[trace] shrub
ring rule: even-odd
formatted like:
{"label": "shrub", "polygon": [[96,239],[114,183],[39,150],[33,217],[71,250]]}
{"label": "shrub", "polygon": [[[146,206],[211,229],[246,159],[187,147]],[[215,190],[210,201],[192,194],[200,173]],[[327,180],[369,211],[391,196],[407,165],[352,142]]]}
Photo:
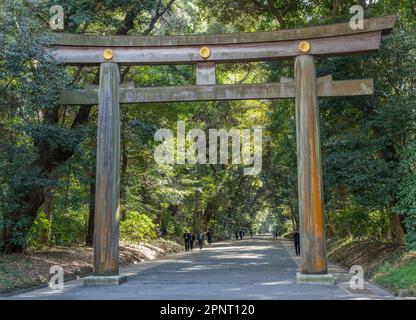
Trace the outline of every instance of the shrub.
{"label": "shrub", "polygon": [[384,239],[390,230],[390,224],[388,212],[377,210],[372,210],[357,206],[352,205],[332,215],[332,222],[338,232],[337,236],[351,236],[354,238],[365,238],[369,237],[376,240]]}
{"label": "shrub", "polygon": [[70,209],[65,210],[62,212],[58,212],[53,215],[52,221],[51,240],[52,244],[56,245],[65,246],[71,246],[75,245],[84,244],[86,235],[87,226],[87,222],[88,216],[87,217],[88,207],[86,206],[82,206],[76,210]]}
{"label": "shrub", "polygon": [[69,247],[75,245],[83,244],[85,242],[86,232],[86,215],[81,213],[86,212],[84,207],[80,210],[66,210],[62,212],[53,212],[52,221],[48,219],[44,212],[40,212],[34,221],[27,237],[27,246],[29,247],[38,248],[44,245],[56,245]]}
{"label": "shrub", "polygon": [[39,247],[48,243],[48,236],[50,232],[51,228],[51,224],[49,220],[44,212],[40,212],[34,221],[28,234],[27,239],[27,246],[32,247]]}
{"label": "shrub", "polygon": [[156,238],[156,232],[157,226],[148,215],[136,211],[132,211],[127,213],[125,218],[120,224],[120,238],[125,241],[130,242],[137,242]]}

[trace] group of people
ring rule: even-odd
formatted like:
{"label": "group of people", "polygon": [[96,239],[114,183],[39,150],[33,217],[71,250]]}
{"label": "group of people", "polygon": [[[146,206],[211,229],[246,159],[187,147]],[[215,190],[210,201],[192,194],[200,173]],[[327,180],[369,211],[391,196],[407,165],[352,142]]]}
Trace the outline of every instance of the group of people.
{"label": "group of people", "polygon": [[279,230],[277,229],[272,231],[273,237],[275,239],[277,239],[279,236]]}
{"label": "group of people", "polygon": [[[197,240],[200,250],[202,250],[206,234],[209,246],[212,242],[213,232],[209,231],[205,233],[201,231],[197,234],[197,238],[192,232],[185,232],[183,235],[184,242],[186,251],[193,250],[195,240]],[[300,233],[296,230],[293,235],[293,239],[294,243],[296,256],[300,256]],[[235,236],[236,240],[243,240],[245,234],[244,230],[235,230]],[[273,238],[276,238],[280,235],[277,229],[273,231]],[[253,233],[250,229],[250,236],[252,237]]]}
{"label": "group of people", "polygon": [[245,232],[242,230],[236,230],[235,232],[235,236],[236,240],[240,240],[238,239],[242,240],[244,238]]}
{"label": "group of people", "polygon": [[[235,239],[238,240],[243,240],[245,235],[245,231],[243,230],[236,230],[235,233]],[[253,231],[251,229],[249,231],[251,239],[253,236]]]}
{"label": "group of people", "polygon": [[[200,250],[202,250],[205,238],[205,233],[201,231],[197,235],[196,239],[195,239],[195,235],[191,232],[185,232],[183,236],[186,251],[193,250],[195,241],[197,239]],[[208,245],[212,243],[213,232],[209,230],[206,234],[208,242]]]}

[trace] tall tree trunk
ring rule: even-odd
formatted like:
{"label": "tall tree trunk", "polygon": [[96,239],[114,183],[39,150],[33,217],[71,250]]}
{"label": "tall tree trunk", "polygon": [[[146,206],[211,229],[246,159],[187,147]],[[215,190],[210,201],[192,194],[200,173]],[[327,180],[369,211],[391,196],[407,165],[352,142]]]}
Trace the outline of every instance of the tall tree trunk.
{"label": "tall tree trunk", "polygon": [[25,192],[25,190],[21,190],[21,206],[6,216],[6,225],[3,231],[3,243],[0,251],[7,253],[24,252],[25,238],[33,222],[37,215],[39,209],[44,201],[44,190],[43,186],[33,185],[30,189]]}
{"label": "tall tree trunk", "polygon": [[392,240],[398,244],[401,245],[405,245],[405,233],[402,227],[400,216],[395,212],[391,212],[390,216],[391,226],[391,232]]}
{"label": "tall tree trunk", "polygon": [[95,208],[95,196],[96,186],[95,179],[92,179],[90,183],[89,192],[89,210],[88,225],[86,239],[86,245],[89,246],[93,246],[94,238],[94,228]]}
{"label": "tall tree trunk", "polygon": [[200,191],[196,191],[195,196],[195,205],[193,213],[193,232],[195,235],[200,232],[201,226],[201,219],[202,211],[201,213],[200,203],[201,193]]}
{"label": "tall tree trunk", "polygon": [[[126,136],[122,134],[121,139],[122,139],[121,144],[121,163],[120,186],[120,198],[121,212],[120,210],[121,221],[124,221],[126,217],[126,210],[123,204],[125,200],[126,196],[126,182],[128,163],[128,148]],[[122,125],[123,129],[126,127],[127,120],[125,116],[122,119]]]}
{"label": "tall tree trunk", "polygon": [[327,224],[328,224],[329,228],[328,237],[331,238],[334,236],[335,236],[336,232],[334,225],[332,223],[330,216],[328,212],[326,212],[325,216]]}
{"label": "tall tree trunk", "polygon": [[64,203],[64,209],[67,209],[69,201],[69,192],[71,181],[71,167],[69,164],[66,180],[65,192]]}
{"label": "tall tree trunk", "polygon": [[161,207],[159,210],[158,217],[159,233],[162,234],[163,234],[162,230],[163,226],[162,227],[163,219],[163,210]]}
{"label": "tall tree trunk", "polygon": [[295,212],[294,208],[292,204],[289,204],[290,212],[290,216],[293,226],[295,230],[299,230],[299,223],[298,218]]}
{"label": "tall tree trunk", "polygon": [[43,230],[44,233],[41,235],[42,241],[45,244],[49,242],[51,238],[52,227],[53,213],[53,192],[51,189],[51,191],[45,193],[45,199],[42,207],[43,211],[45,214],[50,223],[51,228],[50,226],[49,230]]}

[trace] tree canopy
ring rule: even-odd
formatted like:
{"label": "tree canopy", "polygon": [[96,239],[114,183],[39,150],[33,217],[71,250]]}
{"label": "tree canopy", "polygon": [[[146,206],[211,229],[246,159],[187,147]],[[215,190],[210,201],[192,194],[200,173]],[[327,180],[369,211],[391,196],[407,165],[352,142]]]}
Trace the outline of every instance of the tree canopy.
{"label": "tree canopy", "polygon": [[[64,67],[51,59],[46,49],[52,38],[49,8],[54,4],[62,5],[65,15],[65,32],[85,34],[126,35],[161,35],[267,31],[318,25],[350,20],[349,8],[358,1],[216,0],[212,1],[171,0],[45,1],[2,0],[0,4],[0,208],[1,249],[7,252],[21,251],[28,245],[43,243],[69,245],[92,242],[95,189],[95,162],[97,105],[56,106],[58,94],[64,88],[77,88],[98,83],[98,67]],[[179,236],[186,230],[209,230],[228,236],[238,229],[265,231],[276,227],[288,234],[298,227],[295,109],[293,100],[271,101],[192,102],[127,105],[121,108],[121,205],[123,238],[132,233],[135,240],[158,235]],[[416,9],[414,1],[379,0],[360,2],[367,18],[396,13],[399,21],[391,34],[383,36],[381,49],[377,54],[318,59],[318,76],[332,74],[334,79],[375,78],[375,96],[319,99],[327,232],[330,237],[346,236],[388,239],[403,244],[406,236],[408,247],[416,248],[415,156],[416,46]],[[204,164],[158,165],[152,156],[158,144],[153,135],[160,127],[176,131],[177,120],[185,121],[187,128],[199,128],[206,132],[213,128],[263,128],[263,161],[261,174],[254,176],[243,175],[243,165]],[[283,77],[293,77],[293,62],[270,61],[262,63],[225,64],[217,66],[217,84],[274,82]],[[144,87],[195,84],[195,67],[186,65],[172,66],[134,66],[121,68],[122,82]]]}

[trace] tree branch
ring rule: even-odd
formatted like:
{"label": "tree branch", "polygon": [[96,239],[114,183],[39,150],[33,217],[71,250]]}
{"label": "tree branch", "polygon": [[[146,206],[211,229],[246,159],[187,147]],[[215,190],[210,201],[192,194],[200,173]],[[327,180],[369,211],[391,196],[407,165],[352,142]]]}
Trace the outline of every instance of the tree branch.
{"label": "tree branch", "polygon": [[[281,29],[285,29],[286,27],[286,23],[285,23],[283,10],[287,9],[290,5],[290,3],[286,0],[285,0],[285,4],[279,7],[275,7],[272,1],[273,0],[267,0],[267,2],[263,3],[257,0],[252,0],[253,3],[263,12],[269,12],[273,14],[276,18],[278,22]],[[287,12],[286,10],[285,13]]]}

